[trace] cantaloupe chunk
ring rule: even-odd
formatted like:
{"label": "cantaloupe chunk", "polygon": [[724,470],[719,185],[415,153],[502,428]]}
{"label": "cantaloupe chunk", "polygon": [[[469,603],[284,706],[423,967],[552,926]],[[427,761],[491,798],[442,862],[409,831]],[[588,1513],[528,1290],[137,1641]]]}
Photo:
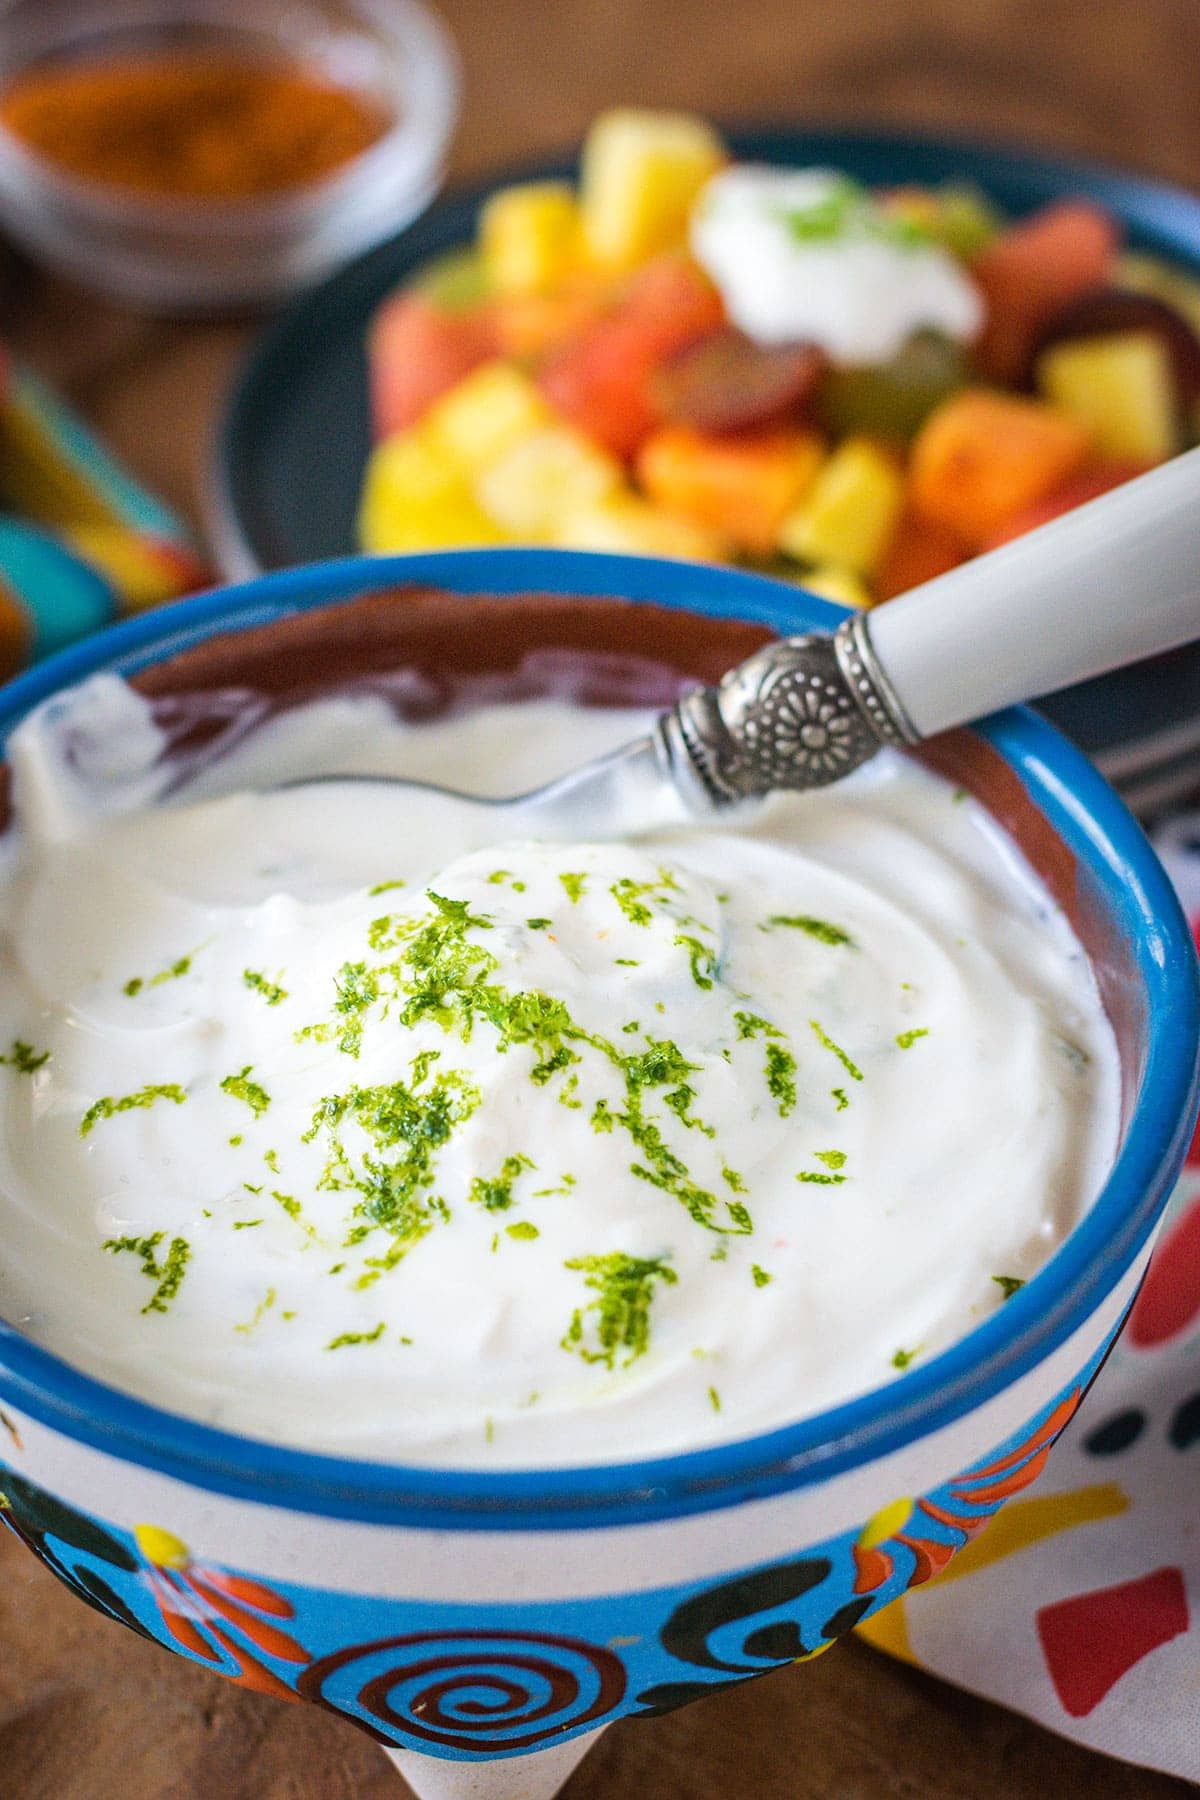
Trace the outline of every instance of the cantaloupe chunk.
{"label": "cantaloupe chunk", "polygon": [[421,423],[428,442],[440,447],[453,465],[468,474],[478,474],[521,439],[553,422],[551,410],[530,378],[511,363],[497,359],[480,366],[432,405]]}
{"label": "cantaloupe chunk", "polygon": [[1170,352],[1164,340],[1154,332],[1132,331],[1055,343],[1042,352],[1035,367],[1038,391],[1059,411],[1083,427],[1102,456],[1151,463],[1167,460],[1179,447],[1177,391]]}
{"label": "cantaloupe chunk", "polygon": [[486,511],[517,540],[537,542],[552,538],[563,518],[616,492],[624,483],[620,465],[581,434],[565,424],[551,424],[520,438],[479,476],[475,489],[477,498]]}
{"label": "cantaloupe chunk", "polygon": [[930,416],[912,446],[909,467],[909,499],[914,511],[944,527],[970,549],[979,548],[1007,519],[1051,490],[1081,466],[1091,446],[1087,431],[1038,400],[971,388],[952,397]]}
{"label": "cantaloupe chunk", "polygon": [[503,531],[481,508],[461,473],[439,448],[418,428],[394,435],[376,447],[368,461],[358,515],[358,531],[361,547],[371,554],[494,544],[506,541]]}
{"label": "cantaloupe chunk", "polygon": [[885,601],[948,572],[966,559],[966,550],[956,534],[932,520],[905,510],[901,515],[873,583],[876,600]]}
{"label": "cantaloupe chunk", "polygon": [[540,295],[556,287],[580,254],[580,215],[574,188],[566,181],[544,181],[516,185],[498,190],[485,204],[480,214],[479,234],[484,268],[493,291],[500,296]]}
{"label": "cantaloupe chunk", "polygon": [[589,273],[571,276],[549,293],[515,294],[495,299],[490,307],[498,349],[503,356],[533,363],[585,334],[605,314],[611,303],[610,283]]}
{"label": "cantaloupe chunk", "polygon": [[581,207],[584,244],[589,255],[600,266],[629,270],[661,250],[673,248],[684,242],[690,210],[701,188],[727,159],[721,139],[705,120],[693,114],[617,109],[598,116],[585,141],[581,165]]}
{"label": "cantaloupe chunk", "polygon": [[882,560],[901,510],[904,496],[903,482],[896,460],[884,449],[864,437],[846,439],[822,466],[800,506],[785,519],[778,538],[779,546],[789,556],[819,565],[828,563],[869,577]]}
{"label": "cantaloupe chunk", "polygon": [[729,548],[718,535],[625,491],[576,509],[563,517],[552,539],[559,547],[638,555],[654,555],[708,562],[724,561]]}
{"label": "cantaloupe chunk", "polygon": [[643,444],[636,465],[639,480],[650,498],[668,510],[716,531],[750,553],[767,555],[775,548],[783,521],[811,484],[824,457],[824,444],[816,433],[783,430],[711,435],[681,425],[660,428]]}
{"label": "cantaloupe chunk", "polygon": [[1147,472],[1148,465],[1141,462],[1091,462],[1039,500],[1010,517],[981,547],[984,551],[996,548],[1048,523],[1134,479]]}

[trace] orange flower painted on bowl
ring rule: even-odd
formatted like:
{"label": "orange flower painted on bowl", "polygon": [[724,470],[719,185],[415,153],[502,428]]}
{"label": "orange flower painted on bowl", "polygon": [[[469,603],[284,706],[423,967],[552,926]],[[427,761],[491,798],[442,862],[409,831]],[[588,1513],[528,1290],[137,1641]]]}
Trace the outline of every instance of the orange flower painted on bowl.
{"label": "orange flower painted on bowl", "polygon": [[[194,1561],[187,1545],[171,1532],[149,1523],[135,1527],[134,1537],[147,1565],[146,1574],[167,1631],[183,1649],[215,1667],[239,1685],[294,1702],[298,1697],[246,1644],[280,1661],[307,1666],[312,1655],[274,1620],[292,1620],[295,1611],[290,1602],[265,1584]],[[232,1658],[237,1673],[229,1670],[226,1658]]]}
{"label": "orange flower painted on bowl", "polygon": [[[924,1497],[915,1501],[905,1498],[891,1502],[868,1521],[852,1548],[856,1572],[854,1592],[859,1595],[875,1593],[890,1579],[896,1569],[894,1546],[900,1545],[911,1551],[915,1564],[906,1586],[917,1587],[941,1572],[964,1545],[977,1537],[1004,1501],[1030,1485],[1043,1470],[1055,1441],[1076,1410],[1082,1394],[1076,1388],[1061,1401],[1032,1433],[1006,1455],[962,1474],[949,1485],[948,1498],[958,1504],[951,1506]],[[937,1524],[958,1536],[958,1543],[927,1535],[925,1520]]]}

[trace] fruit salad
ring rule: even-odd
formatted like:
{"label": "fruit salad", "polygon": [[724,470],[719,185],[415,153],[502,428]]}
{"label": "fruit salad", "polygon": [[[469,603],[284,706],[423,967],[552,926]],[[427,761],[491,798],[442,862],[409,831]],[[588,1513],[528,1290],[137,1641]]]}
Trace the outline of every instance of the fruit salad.
{"label": "fruit salad", "polygon": [[1119,221],[1089,200],[1066,198],[1012,221],[967,184],[868,190],[840,171],[736,164],[714,128],[698,117],[620,109],[597,118],[585,142],[578,183],[546,179],[501,188],[482,207],[476,244],[433,263],[379,307],[367,345],[374,437],[358,513],[361,543],[370,553],[520,543],[735,562],[793,579],[810,590],[861,608],[886,600],[1101,494],[1190,445],[1200,429],[1200,283],[1155,257],[1124,251]]}

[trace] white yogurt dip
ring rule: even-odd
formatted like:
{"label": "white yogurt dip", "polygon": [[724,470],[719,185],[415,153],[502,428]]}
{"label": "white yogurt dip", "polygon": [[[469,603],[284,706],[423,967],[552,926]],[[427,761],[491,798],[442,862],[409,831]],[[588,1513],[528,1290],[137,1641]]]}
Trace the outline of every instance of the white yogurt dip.
{"label": "white yogurt dip", "polygon": [[1115,1144],[1118,1064],[1089,965],[1061,913],[981,807],[914,764],[888,753],[836,790],[775,800],[750,820],[667,830],[635,843],[477,845],[478,816],[364,783],[255,794],[247,785],[342,762],[511,791],[630,737],[648,715],[542,699],[404,726],[380,697],[330,700],[264,725],[180,795],[162,797],[161,737],[146,703],[106,676],[34,716],[12,743],[16,813],[0,872],[0,1315],[80,1368],[156,1403],[249,1435],[359,1457],[463,1465],[569,1464],[666,1452],[765,1430],[891,1379],[991,1314],[1069,1232],[1100,1186]]}
{"label": "white yogurt dip", "polygon": [[886,214],[866,191],[833,170],[734,165],[712,178],[700,195],[691,224],[691,251],[718,287],[731,321],[752,339],[767,345],[795,342],[815,343],[838,364],[876,364],[891,361],[915,332],[929,328],[963,343],[974,339],[983,324],[983,302],[977,289],[952,255]]}

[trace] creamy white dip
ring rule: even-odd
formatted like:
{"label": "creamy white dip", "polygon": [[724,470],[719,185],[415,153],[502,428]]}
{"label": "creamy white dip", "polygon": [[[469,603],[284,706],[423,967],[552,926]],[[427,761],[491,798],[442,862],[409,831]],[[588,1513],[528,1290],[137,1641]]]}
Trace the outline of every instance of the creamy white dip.
{"label": "creamy white dip", "polygon": [[148,706],[112,678],[99,678],[22,726],[12,746],[16,813],[0,872],[0,1316],[81,1368],[163,1406],[262,1438],[359,1456],[471,1465],[566,1464],[670,1451],[767,1429],[895,1377],[993,1312],[1069,1232],[1100,1186],[1116,1141],[1116,1053],[1088,963],[1061,913],[981,807],[894,754],[825,794],[776,800],[745,822],[669,830],[637,843],[477,846],[479,815],[360,783],[261,794],[250,784],[329,766],[389,769],[508,792],[628,738],[647,715],[539,700],[404,726],[380,698],[330,700],[263,726],[182,793],[163,796],[162,740]]}
{"label": "creamy white dip", "polygon": [[917,330],[930,329],[964,343],[977,336],[983,321],[983,302],[977,289],[953,256],[888,216],[866,192],[835,171],[736,164],[714,177],[700,194],[691,224],[691,248],[718,288],[732,322],[753,339],[767,345],[802,341],[820,346],[836,364],[877,364],[891,360]]}

